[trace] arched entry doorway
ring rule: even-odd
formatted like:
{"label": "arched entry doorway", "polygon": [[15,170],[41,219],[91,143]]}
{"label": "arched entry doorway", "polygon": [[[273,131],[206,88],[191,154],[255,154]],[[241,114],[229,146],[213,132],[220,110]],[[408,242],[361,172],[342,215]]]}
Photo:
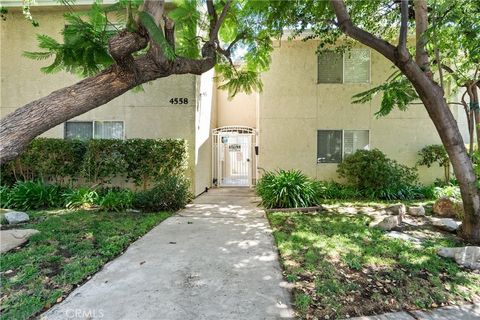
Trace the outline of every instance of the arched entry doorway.
{"label": "arched entry doorway", "polygon": [[213,130],[212,155],[212,162],[213,166],[212,170],[213,180],[213,184],[220,187],[235,186],[252,186],[254,181],[253,173],[254,164],[255,160],[254,151],[256,132],[254,128],[243,126],[225,126]]}

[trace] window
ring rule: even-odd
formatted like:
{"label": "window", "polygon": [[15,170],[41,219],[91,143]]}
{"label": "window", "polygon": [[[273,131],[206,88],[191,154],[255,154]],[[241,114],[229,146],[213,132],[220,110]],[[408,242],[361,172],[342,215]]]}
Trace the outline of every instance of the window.
{"label": "window", "polygon": [[70,122],[65,122],[65,139],[71,139],[88,140],[93,138],[98,139],[124,139],[124,125],[123,121],[74,121]]}
{"label": "window", "polygon": [[353,153],[357,150],[362,149],[369,150],[369,130],[317,130],[317,163],[340,163],[344,157]]}
{"label": "window", "polygon": [[370,83],[370,49],[352,49],[342,54],[342,53],[331,51],[325,51],[318,55],[318,83]]}

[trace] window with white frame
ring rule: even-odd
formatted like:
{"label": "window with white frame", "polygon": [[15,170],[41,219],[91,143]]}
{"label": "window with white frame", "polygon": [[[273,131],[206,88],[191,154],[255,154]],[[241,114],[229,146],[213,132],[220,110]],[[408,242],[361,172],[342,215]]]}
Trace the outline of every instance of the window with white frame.
{"label": "window with white frame", "polygon": [[93,138],[96,139],[124,139],[124,121],[71,121],[65,123],[65,133],[64,135],[65,139],[69,139],[88,140]]}
{"label": "window with white frame", "polygon": [[369,130],[317,130],[317,163],[340,163],[344,157],[349,155],[360,149],[369,150]]}
{"label": "window with white frame", "polygon": [[343,53],[332,51],[327,51],[321,52],[318,56],[318,61],[317,66],[318,70],[317,79],[318,83],[370,83],[371,64],[370,49],[364,48],[354,48]]}

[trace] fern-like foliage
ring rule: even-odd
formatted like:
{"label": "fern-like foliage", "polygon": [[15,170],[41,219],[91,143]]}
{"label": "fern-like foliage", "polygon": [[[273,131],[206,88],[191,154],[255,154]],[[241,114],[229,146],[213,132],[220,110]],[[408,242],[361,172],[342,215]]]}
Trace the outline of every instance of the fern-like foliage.
{"label": "fern-like foliage", "polygon": [[363,104],[371,101],[378,93],[382,94],[382,98],[380,108],[375,114],[376,117],[381,117],[389,115],[395,107],[402,111],[407,110],[410,103],[419,98],[410,81],[398,71],[389,77],[385,83],[363,92],[356,94],[352,97],[352,103],[359,104]]}
{"label": "fern-like foliage", "polygon": [[118,31],[107,20],[106,13],[99,4],[94,3],[91,8],[86,14],[82,14],[74,12],[69,12],[64,15],[66,24],[61,33],[63,37],[63,43],[59,42],[50,36],[37,34],[38,46],[43,51],[33,52],[24,52],[23,56],[31,59],[42,60],[54,57],[53,62],[49,65],[40,69],[46,73],[54,73],[63,70],[72,73],[80,75],[84,77],[96,74],[101,70],[111,65],[114,62],[108,52],[108,39]]}
{"label": "fern-like foliage", "polygon": [[147,29],[149,33],[151,38],[157,42],[160,46],[165,56],[169,60],[174,60],[176,55],[173,48],[167,41],[163,32],[156,24],[154,20],[151,15],[145,12],[139,12],[138,14],[141,22],[143,26]]}

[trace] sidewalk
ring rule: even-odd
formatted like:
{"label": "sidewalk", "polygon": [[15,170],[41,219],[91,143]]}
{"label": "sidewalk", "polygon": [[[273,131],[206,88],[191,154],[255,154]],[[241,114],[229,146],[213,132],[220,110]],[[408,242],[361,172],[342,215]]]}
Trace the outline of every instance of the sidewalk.
{"label": "sidewalk", "polygon": [[263,211],[257,208],[252,190],[232,188],[212,190],[196,199],[194,203],[162,223],[129,247],[124,254],[109,263],[89,281],[71,293],[67,299],[41,315],[39,319],[123,319],[130,320],[164,319],[168,320],[233,319],[281,319],[294,317],[290,304],[290,295],[284,282],[269,227]]}
{"label": "sidewalk", "polygon": [[404,312],[388,313],[380,315],[351,318],[348,320],[480,320],[480,304],[470,304],[472,305],[456,306],[451,306],[443,307],[428,311],[420,311]]}

